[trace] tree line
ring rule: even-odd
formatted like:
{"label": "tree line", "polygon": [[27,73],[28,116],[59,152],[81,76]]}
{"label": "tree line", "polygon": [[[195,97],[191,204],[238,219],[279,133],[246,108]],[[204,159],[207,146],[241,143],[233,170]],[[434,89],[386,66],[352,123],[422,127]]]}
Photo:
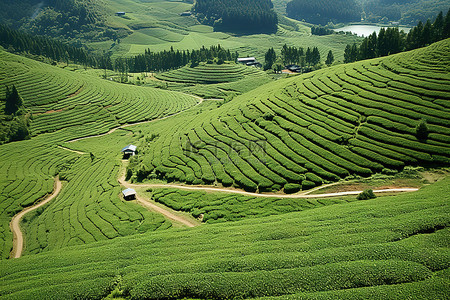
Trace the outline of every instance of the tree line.
{"label": "tree line", "polygon": [[407,34],[397,28],[382,28],[378,34],[375,32],[365,38],[359,47],[355,44],[346,46],[344,53],[344,62],[347,63],[359,60],[374,58],[411,50],[426,46],[433,43],[450,37],[450,9],[444,17],[441,11],[432,23],[429,18],[424,25],[421,21]]}
{"label": "tree line", "polygon": [[[265,55],[265,59],[264,70],[269,70],[275,66],[274,70],[279,71],[280,67],[277,63],[277,61],[284,66],[291,65],[298,65],[303,68],[303,67],[307,66],[309,67],[317,65],[321,59],[320,53],[317,47],[312,48],[308,47],[305,52],[303,47],[288,46],[285,44],[282,48],[278,56],[273,48],[268,49]],[[330,49],[327,59],[327,63],[332,64],[334,57]]]}
{"label": "tree line", "polygon": [[172,47],[169,51],[165,50],[160,52],[153,52],[149,49],[145,50],[145,53],[128,58],[119,58],[115,60],[114,67],[116,71],[125,72],[134,72],[132,73],[151,71],[164,71],[181,67],[190,63],[193,67],[200,62],[214,62],[221,64],[225,61],[235,61],[238,57],[238,52],[233,53],[223,48],[219,45],[208,48],[202,47],[201,49],[195,50],[179,50],[175,51]]}
{"label": "tree line", "polygon": [[336,23],[360,21],[362,10],[361,5],[355,0],[335,0],[331,1],[325,0],[293,0],[287,4],[286,9],[287,15],[292,18],[299,20],[304,20],[309,23],[325,25],[330,22]]}
{"label": "tree line", "polygon": [[311,34],[314,35],[322,36],[325,35],[329,35],[335,33],[332,29],[329,29],[325,27],[321,26],[313,26],[311,29]]}
{"label": "tree line", "polygon": [[73,46],[48,37],[31,35],[17,30],[12,29],[4,25],[0,24],[0,45],[11,52],[27,53],[38,56],[43,56],[55,61],[65,62],[69,63],[70,62],[96,68],[103,68],[107,67],[107,57],[103,56],[94,55],[90,53],[85,49]]}
{"label": "tree line", "polygon": [[249,32],[269,32],[276,31],[278,22],[278,18],[273,9],[273,3],[269,0],[197,0],[192,9],[201,23],[213,26],[216,31]]}
{"label": "tree line", "polygon": [[88,50],[69,45],[51,38],[43,36],[33,36],[0,24],[0,45],[10,52],[25,53],[47,58],[53,61],[81,64],[82,66],[128,72],[163,71],[178,68],[190,63],[195,64],[201,62],[214,61],[219,64],[225,61],[235,61],[238,56],[237,52],[232,53],[219,45],[208,48],[203,47],[197,50],[190,50],[176,51],[172,48],[168,51],[152,52],[148,49],[142,54],[127,58],[118,58],[113,61],[107,53],[101,56],[90,53]]}

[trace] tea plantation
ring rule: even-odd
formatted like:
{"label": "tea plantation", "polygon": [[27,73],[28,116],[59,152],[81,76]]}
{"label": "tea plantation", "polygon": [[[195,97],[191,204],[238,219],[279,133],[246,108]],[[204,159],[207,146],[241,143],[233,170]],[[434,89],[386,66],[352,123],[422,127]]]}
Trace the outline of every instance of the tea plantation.
{"label": "tea plantation", "polygon": [[228,221],[238,221],[247,218],[267,216],[282,214],[290,212],[306,210],[334,204],[344,204],[355,200],[355,196],[339,197],[335,197],[327,199],[321,199],[277,198],[277,196],[265,198],[223,193],[213,193],[201,191],[185,191],[174,188],[159,188],[151,190],[151,197],[157,202],[178,211],[185,211],[191,213],[193,217],[198,218],[207,223],[216,223]]}
{"label": "tea plantation", "polygon": [[192,229],[180,229],[129,236],[82,246],[77,246],[0,262],[0,298],[5,299],[99,299],[108,295],[126,296],[132,299],[205,298],[214,299],[267,297],[274,296],[291,299],[361,299],[365,298],[414,299],[447,299],[449,288],[448,268],[450,263],[449,236],[450,213],[448,200],[441,196],[450,194],[450,183],[447,179],[414,193],[331,206],[270,217],[196,227]]}
{"label": "tea plantation", "polygon": [[74,244],[86,243],[170,226],[161,216],[149,212],[141,207],[131,203],[122,203],[118,197],[120,190],[117,180],[120,163],[120,149],[135,139],[124,131],[114,135],[106,142],[107,150],[95,141],[85,149],[86,155],[82,155],[59,148],[63,142],[76,138],[105,133],[123,124],[149,120],[174,114],[194,106],[199,102],[196,98],[180,93],[118,84],[90,76],[84,76],[21,57],[0,50],[0,70],[1,96],[3,100],[4,86],[15,85],[31,117],[30,129],[33,137],[29,140],[0,145],[0,256],[7,259],[11,250],[13,237],[8,226],[12,216],[52,191],[55,176],[59,174],[61,179],[65,181],[62,193],[45,209],[31,214],[25,219],[26,241],[26,254]]}
{"label": "tea plantation", "polygon": [[[155,75],[157,79],[163,81],[170,90],[179,91],[200,96],[206,98],[210,98],[229,99],[240,94],[247,92],[273,80],[268,74],[256,68],[239,65],[232,63],[227,63],[219,65],[214,64],[201,63],[196,67],[186,66],[179,69]],[[157,85],[163,83],[156,81],[153,84]]]}
{"label": "tea plantation", "polygon": [[[406,165],[445,166],[450,164],[450,130],[448,125],[450,121],[450,68],[446,62],[450,61],[450,40],[445,40],[425,48],[388,57],[333,67],[297,77],[270,83],[238,97],[217,109],[190,117],[167,120],[148,129],[148,132],[161,133],[159,138],[142,144],[142,150],[131,167],[137,177],[157,178],[169,181],[178,181],[190,184],[216,184],[241,188],[250,191],[264,192],[281,190],[290,193],[353,176],[368,176],[386,169],[401,169]],[[170,128],[171,135],[162,134]]]}

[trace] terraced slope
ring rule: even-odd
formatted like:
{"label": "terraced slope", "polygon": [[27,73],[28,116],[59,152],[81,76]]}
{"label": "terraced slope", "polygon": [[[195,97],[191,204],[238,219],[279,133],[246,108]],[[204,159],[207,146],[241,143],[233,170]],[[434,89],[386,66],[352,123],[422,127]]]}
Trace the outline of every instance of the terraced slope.
{"label": "terraced slope", "polygon": [[232,82],[240,80],[247,76],[260,76],[265,73],[257,69],[236,64],[224,64],[220,65],[212,64],[202,64],[196,67],[185,66],[179,69],[163,73],[156,76],[158,79],[171,82],[190,83],[210,84]]}
{"label": "terraced slope", "polygon": [[102,133],[121,124],[149,120],[178,112],[196,104],[198,100],[188,95],[154,89],[123,85],[89,76],[83,76],[10,54],[4,51],[0,51],[0,81],[2,85],[10,85],[15,84],[27,107],[32,112],[33,120],[31,127],[33,135],[81,125],[86,128],[77,128],[79,136]]}
{"label": "terraced slope", "polygon": [[[425,165],[442,166],[450,164],[450,67],[450,39],[425,48],[389,57],[339,66],[266,85],[243,95],[214,111],[174,122],[170,121],[148,130],[161,131],[161,137],[144,146],[140,159],[144,164],[136,163],[134,169],[136,174],[193,184],[204,184],[219,183],[225,186],[231,185],[253,191],[288,190],[292,192],[353,175],[368,176],[384,169],[401,169],[406,165]],[[428,130],[427,139],[418,139],[415,127],[425,119]],[[170,135],[165,134],[168,127]]]}
{"label": "terraced slope", "polygon": [[102,299],[116,287],[115,296],[128,296],[132,299],[223,299],[279,296],[283,299],[447,299],[449,292],[449,235],[450,215],[448,199],[441,196],[450,194],[450,183],[448,179],[414,193],[325,207],[299,212],[244,221],[219,224],[132,236],[24,257],[20,259],[0,262],[0,298],[5,299]]}
{"label": "terraced slope", "polygon": [[171,226],[162,217],[148,212],[144,208],[132,203],[122,203],[119,198],[120,187],[116,180],[120,164],[120,150],[124,145],[134,142],[135,138],[126,131],[119,132],[106,142],[107,150],[99,144],[89,144],[84,151],[88,154],[82,155],[59,148],[63,142],[75,138],[103,133],[124,123],[143,121],[173,114],[197,104],[198,99],[184,94],[117,84],[89,76],[84,76],[4,52],[0,50],[0,87],[15,84],[25,103],[26,108],[32,113],[31,129],[33,136],[31,140],[9,143],[0,146],[0,258],[7,258],[11,250],[13,238],[8,226],[12,216],[52,191],[55,176],[59,174],[64,181],[62,193],[47,206],[49,210],[40,210],[27,218],[22,226],[26,231],[25,254],[122,236]]}

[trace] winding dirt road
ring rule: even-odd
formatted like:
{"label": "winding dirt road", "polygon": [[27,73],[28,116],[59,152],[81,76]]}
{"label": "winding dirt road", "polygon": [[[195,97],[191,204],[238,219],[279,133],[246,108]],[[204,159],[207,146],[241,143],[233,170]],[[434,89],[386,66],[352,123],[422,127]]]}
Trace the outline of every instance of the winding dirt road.
{"label": "winding dirt road", "polygon": [[10,223],[10,228],[13,234],[13,248],[10,255],[11,258],[17,258],[21,257],[23,251],[24,239],[23,234],[20,227],[20,222],[24,215],[40,207],[41,207],[49,202],[57,196],[61,190],[62,186],[59,176],[55,177],[54,189],[52,193],[43,199],[44,200],[33,206],[28,207],[23,210],[17,214],[13,217]]}
{"label": "winding dirt road", "polygon": [[[194,227],[200,225],[200,223],[196,223],[188,218],[186,217],[179,216],[173,213],[169,210],[159,206],[147,200],[140,196],[136,192],[136,197],[138,204],[139,204],[149,209],[159,213],[163,215],[169,219],[180,223],[188,227]],[[119,179],[118,177],[118,182],[123,186],[127,188],[140,187],[146,187],[143,185],[136,185],[129,183],[125,180],[125,173],[123,173]]]}
{"label": "winding dirt road", "polygon": [[[313,191],[308,191],[303,193],[289,194],[275,194],[271,193],[263,194],[251,192],[248,192],[231,188],[208,187],[206,186],[192,186],[172,184],[169,183],[165,184],[133,184],[127,183],[127,187],[132,188],[144,187],[153,188],[174,188],[186,190],[194,190],[201,191],[218,192],[238,194],[243,195],[256,197],[273,198],[325,198],[342,196],[353,195],[357,195],[363,191],[347,191],[331,193],[317,194],[308,194]],[[390,189],[383,189],[373,190],[374,193],[403,192],[410,192],[417,191],[419,188],[394,188]],[[315,192],[319,189],[314,189]],[[324,188],[328,186],[319,187]]]}

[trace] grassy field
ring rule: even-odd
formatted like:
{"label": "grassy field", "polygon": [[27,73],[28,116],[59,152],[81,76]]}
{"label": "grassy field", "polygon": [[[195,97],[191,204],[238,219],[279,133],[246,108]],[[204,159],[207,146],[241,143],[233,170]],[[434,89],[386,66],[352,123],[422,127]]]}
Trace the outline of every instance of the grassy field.
{"label": "grassy field", "polygon": [[[262,61],[265,53],[270,46],[278,50],[285,44],[304,48],[318,46],[324,61],[329,50],[333,51],[336,59],[342,61],[345,46],[359,40],[356,36],[339,36],[335,35],[320,37],[310,35],[310,29],[300,22],[292,20],[281,22],[277,33],[268,35],[262,34],[240,36],[221,32],[213,32],[213,27],[202,25],[192,16],[188,17],[179,16],[181,12],[190,10],[192,5],[179,1],[157,0],[147,1],[125,0],[105,0],[109,16],[107,25],[114,29],[124,31],[126,37],[121,39],[120,43],[106,42],[99,42],[90,44],[93,48],[106,51],[111,51],[114,57],[128,56],[142,54],[148,48],[155,52],[168,50],[172,47],[176,50],[185,50],[198,49],[203,46],[208,47],[219,44],[224,48],[239,52],[241,56],[253,56]],[[285,0],[280,0],[275,3],[276,9],[283,14]],[[118,11],[127,12],[125,17],[113,16]]]}
{"label": "grassy field", "polygon": [[2,258],[8,258],[12,245],[12,235],[8,227],[12,216],[52,191],[53,187],[53,177],[59,174],[65,181],[62,194],[45,209],[28,216],[25,225],[27,240],[26,254],[35,252],[146,231],[170,226],[159,215],[155,215],[134,204],[124,204],[118,198],[120,190],[117,179],[120,162],[120,149],[134,140],[133,136],[128,136],[127,131],[117,132],[106,143],[110,147],[108,152],[96,142],[84,148],[86,155],[81,155],[57,147],[70,139],[105,133],[122,124],[149,120],[173,114],[196,105],[198,100],[188,95],[155,89],[118,84],[90,76],[82,75],[0,51],[0,81],[2,86],[15,84],[24,101],[26,109],[31,113],[32,139],[0,145],[0,253]]}
{"label": "grassy field", "polygon": [[448,270],[450,259],[448,226],[450,222],[448,200],[441,196],[449,193],[450,181],[446,179],[415,193],[323,207],[304,211],[243,221],[209,225],[190,229],[181,229],[130,236],[83,246],[68,247],[61,251],[53,251],[0,262],[0,291],[2,299],[25,299],[48,298],[69,299],[80,298],[99,299],[113,292],[115,296],[126,296],[131,299],[208,298],[220,299],[231,298],[279,297],[293,299],[360,299],[364,298],[415,299],[446,299],[449,292]]}
{"label": "grassy field", "polygon": [[[141,145],[142,151],[131,165],[131,169],[145,177],[196,184],[217,184],[242,188],[251,191],[278,191],[293,192],[346,178],[367,177],[375,173],[401,169],[408,165],[445,166],[450,163],[449,136],[449,93],[450,79],[448,65],[441,62],[449,60],[450,39],[425,48],[389,57],[339,66],[268,84],[240,96],[216,109],[162,122],[143,129],[144,135],[155,134],[159,137]],[[417,138],[416,128],[424,119],[427,124],[427,139]],[[169,129],[170,135],[164,134]]]}

